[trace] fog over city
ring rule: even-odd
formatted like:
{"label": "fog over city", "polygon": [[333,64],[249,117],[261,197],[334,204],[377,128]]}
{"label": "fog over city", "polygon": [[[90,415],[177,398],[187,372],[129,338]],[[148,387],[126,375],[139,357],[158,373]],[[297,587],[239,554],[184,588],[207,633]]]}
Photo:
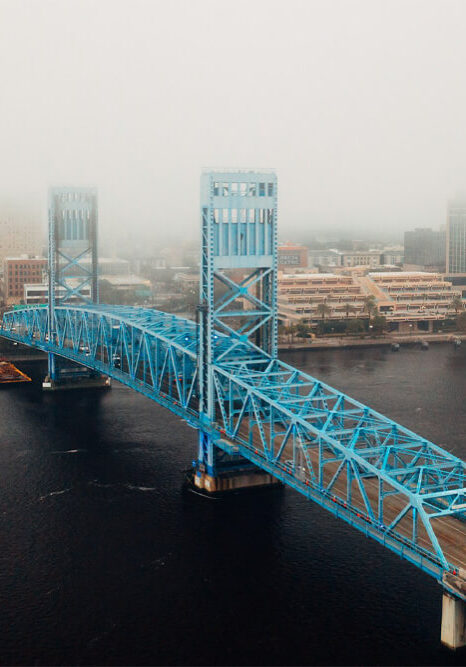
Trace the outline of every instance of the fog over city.
{"label": "fog over city", "polygon": [[379,234],[401,239],[403,230],[420,226],[437,227],[445,222],[447,199],[466,188],[466,88],[464,84],[466,3],[461,1],[361,1],[193,0],[0,0],[1,153],[0,207],[30,207],[42,216],[45,228],[46,192],[49,185],[97,185],[101,234],[107,237],[114,228],[119,235],[156,233],[198,238],[199,175],[203,167],[273,167],[279,176],[280,235],[284,237],[318,233]]}

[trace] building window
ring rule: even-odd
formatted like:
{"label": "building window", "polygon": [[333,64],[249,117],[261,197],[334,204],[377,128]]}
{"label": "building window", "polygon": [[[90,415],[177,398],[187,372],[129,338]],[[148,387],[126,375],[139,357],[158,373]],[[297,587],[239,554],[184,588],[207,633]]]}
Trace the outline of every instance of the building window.
{"label": "building window", "polygon": [[225,182],[224,182],[222,187],[223,195],[224,196],[228,196],[229,192],[229,184]]}
{"label": "building window", "polygon": [[246,196],[247,194],[247,184],[245,183],[240,183],[240,195],[242,196]]}
{"label": "building window", "polygon": [[268,193],[267,191],[268,196],[273,196],[274,192],[274,186],[273,182],[269,182],[268,185]]}
{"label": "building window", "polygon": [[250,183],[249,186],[249,196],[256,196],[256,183]]}
{"label": "building window", "polygon": [[238,209],[234,208],[232,208],[231,211],[231,222],[233,223],[237,223],[238,221]]}
{"label": "building window", "polygon": [[223,222],[225,223],[229,222],[229,214],[228,216],[229,210],[226,208],[224,208],[223,211]]}
{"label": "building window", "polygon": [[248,222],[253,223],[255,222],[255,209],[248,209]]}
{"label": "building window", "polygon": [[233,182],[232,184],[231,182],[231,195],[233,196],[237,196],[238,194],[238,184],[237,182]]}
{"label": "building window", "polygon": [[263,182],[259,183],[259,196],[265,196],[265,184],[266,183]]}
{"label": "building window", "polygon": [[218,182],[214,182],[213,187],[213,195],[215,196],[219,196],[220,194],[220,183]]}

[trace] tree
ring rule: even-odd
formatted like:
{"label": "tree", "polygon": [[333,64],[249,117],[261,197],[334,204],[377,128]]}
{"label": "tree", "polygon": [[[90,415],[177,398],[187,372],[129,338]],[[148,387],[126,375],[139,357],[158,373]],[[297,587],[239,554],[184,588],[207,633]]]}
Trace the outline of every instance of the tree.
{"label": "tree", "polygon": [[364,324],[362,320],[358,318],[347,321],[346,330],[348,334],[356,334],[360,333],[364,331]]}
{"label": "tree", "polygon": [[364,309],[368,314],[370,319],[371,316],[377,308],[375,296],[371,294],[364,298]]}
{"label": "tree", "polygon": [[451,309],[452,307],[455,311],[455,314],[458,315],[458,311],[463,310],[464,305],[462,299],[459,295],[455,295],[451,302],[449,303]]}
{"label": "tree", "polygon": [[376,314],[372,320],[374,333],[383,333],[386,327],[386,317],[382,315]]}
{"label": "tree", "polygon": [[296,331],[296,325],[292,324],[288,325],[290,326],[285,327],[285,332],[289,337],[289,342],[291,343],[293,342],[293,338]]}
{"label": "tree", "polygon": [[298,338],[309,338],[310,336],[310,328],[308,324],[302,319],[296,324],[296,334]]}
{"label": "tree", "polygon": [[353,305],[347,302],[347,303],[344,304],[344,308],[347,320],[349,317],[350,313],[354,313],[358,310]]}
{"label": "tree", "polygon": [[459,313],[456,318],[456,326],[458,330],[462,331],[466,331],[466,312],[462,311],[464,312]]}
{"label": "tree", "polygon": [[318,313],[324,322],[325,318],[325,317],[331,313],[331,309],[328,305],[328,304],[324,302],[317,304],[317,313]]}

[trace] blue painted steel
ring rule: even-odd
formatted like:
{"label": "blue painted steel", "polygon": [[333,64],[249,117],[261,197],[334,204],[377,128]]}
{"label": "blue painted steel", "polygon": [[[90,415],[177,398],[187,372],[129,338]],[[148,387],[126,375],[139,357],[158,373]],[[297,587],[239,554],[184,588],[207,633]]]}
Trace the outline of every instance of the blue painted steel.
{"label": "blue painted steel", "polygon": [[54,187],[49,190],[49,277],[50,303],[52,308],[56,305],[70,302],[98,303],[97,248],[97,192],[95,188],[70,187]]}
{"label": "blue painted steel", "polygon": [[[219,332],[214,333],[212,351],[213,413],[211,419],[201,410],[199,380],[200,331],[194,322],[156,311],[131,307],[89,305],[85,306],[58,306],[55,310],[55,329],[49,337],[48,309],[39,307],[12,311],[4,314],[0,335],[78,362],[97,372],[108,374],[166,407],[208,436],[213,445],[229,455],[240,456],[272,474],[331,512],[440,580],[444,571],[454,571],[457,565],[448,561],[436,535],[438,523],[448,517],[466,519],[465,462],[361,403],[243,341],[230,351],[231,338]],[[398,514],[387,517],[385,504],[395,496],[399,505]],[[377,483],[378,492],[376,502],[368,498],[367,485]]]}
{"label": "blue painted steel", "polygon": [[[51,338],[55,329],[54,314],[56,306],[63,303],[98,303],[97,227],[97,192],[95,188],[70,187],[55,187],[49,189],[49,292],[48,297],[49,319],[49,337]],[[49,378],[56,383],[70,372],[69,367],[57,360],[53,354],[49,354]]]}
{"label": "blue painted steel", "polygon": [[[200,398],[201,412],[209,422],[215,417],[214,394],[213,352],[219,332],[226,334],[229,342],[218,361],[237,358],[238,349],[247,342],[250,356],[252,349],[276,358],[277,350],[277,177],[272,171],[220,171],[205,172],[201,178],[201,240],[200,320],[201,336],[200,359]],[[216,450],[208,435],[200,432],[197,470],[215,475]]]}

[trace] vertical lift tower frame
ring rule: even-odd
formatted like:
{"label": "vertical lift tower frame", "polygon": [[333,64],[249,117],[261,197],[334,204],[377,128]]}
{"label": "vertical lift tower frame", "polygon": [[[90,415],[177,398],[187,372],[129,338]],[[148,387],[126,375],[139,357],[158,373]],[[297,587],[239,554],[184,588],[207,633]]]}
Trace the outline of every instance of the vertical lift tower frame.
{"label": "vertical lift tower frame", "polygon": [[[55,335],[55,309],[61,305],[97,304],[98,300],[97,207],[97,192],[96,188],[76,187],[54,187],[49,190],[48,212],[49,234],[49,291],[48,314],[48,336],[51,341]],[[48,356],[48,374],[43,384],[44,389],[68,388],[89,383],[95,386],[108,386],[108,381],[97,374],[71,362],[66,362],[50,352]]]}
{"label": "vertical lift tower frame", "polygon": [[[244,356],[247,342],[250,355],[259,354],[264,359],[276,358],[277,354],[277,177],[271,170],[216,170],[203,173],[201,177],[201,272],[199,317],[200,325],[199,370],[200,412],[208,424],[215,421],[214,380],[212,369],[215,362],[233,363]],[[194,484],[208,491],[221,491],[244,486],[268,485],[275,482],[274,478],[258,469],[237,455],[226,455],[214,445],[208,433],[200,430],[198,457],[195,467]],[[229,336],[219,346],[221,335]]]}

